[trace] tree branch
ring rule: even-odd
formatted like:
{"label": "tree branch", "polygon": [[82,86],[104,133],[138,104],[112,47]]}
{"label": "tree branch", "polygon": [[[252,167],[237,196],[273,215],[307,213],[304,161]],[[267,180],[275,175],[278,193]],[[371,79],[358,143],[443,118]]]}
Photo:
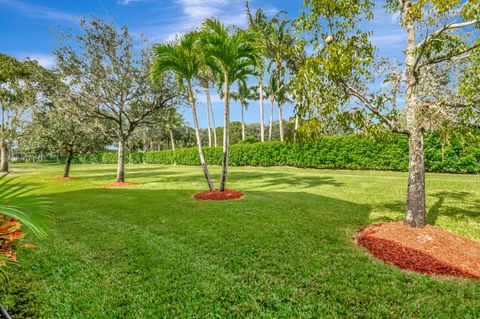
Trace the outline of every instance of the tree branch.
{"label": "tree branch", "polygon": [[357,90],[351,87],[347,86],[345,86],[346,91],[352,96],[356,97],[359,101],[373,113],[393,132],[405,134],[409,135],[411,133],[407,130],[403,129],[400,128],[383,114],[381,112],[369,99],[360,92]]}

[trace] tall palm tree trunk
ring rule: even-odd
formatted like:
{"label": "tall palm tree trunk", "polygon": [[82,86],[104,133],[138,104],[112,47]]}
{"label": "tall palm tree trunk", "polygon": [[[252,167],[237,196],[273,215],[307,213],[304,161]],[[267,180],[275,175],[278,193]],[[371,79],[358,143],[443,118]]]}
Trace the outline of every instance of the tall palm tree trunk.
{"label": "tall palm tree trunk", "polygon": [[169,133],[171,145],[172,150],[175,151],[176,147],[175,146],[175,141],[173,133],[173,131],[170,127],[169,132]]}
{"label": "tall palm tree trunk", "polygon": [[[279,110],[279,119],[280,139],[282,141],[284,141],[284,137],[283,118],[283,113],[282,106],[280,102],[280,98],[277,98],[277,102]],[[281,91],[280,90],[281,84],[281,79],[280,77],[282,73],[282,64],[280,58],[277,58],[276,61],[277,76],[276,78],[277,92]]]}
{"label": "tall palm tree trunk", "polygon": [[265,140],[265,131],[264,114],[263,95],[263,77],[260,78],[259,89],[259,93],[260,113],[260,132],[261,142],[264,142]]}
{"label": "tall palm tree trunk", "polygon": [[197,114],[196,110],[195,101],[193,94],[191,83],[192,82],[188,81],[188,96],[192,111],[192,115],[193,119],[195,132],[199,155],[201,164],[204,174],[206,180],[210,191],[214,190],[215,188],[211,178],[205,158],[201,140]]}
{"label": "tall palm tree trunk", "polygon": [[280,103],[276,103],[278,104],[279,114],[279,123],[280,135],[280,139],[283,143],[284,139],[284,134],[283,117],[283,105]]}
{"label": "tall palm tree trunk", "polygon": [[294,141],[296,141],[297,133],[299,126],[299,117],[297,113],[295,116],[295,120],[294,135]]}
{"label": "tall palm tree trunk", "polygon": [[229,124],[230,118],[229,120],[230,114],[230,85],[229,80],[227,76],[225,76],[225,90],[224,88],[225,93],[224,114],[224,121],[223,144],[223,149],[222,168],[220,184],[220,191],[223,192],[226,184],[228,171],[229,147]]}
{"label": "tall palm tree trunk", "polygon": [[241,115],[242,131],[242,141],[245,141],[246,135],[245,127],[244,114],[244,108],[245,110],[244,104],[245,103],[241,102]]}
{"label": "tall palm tree trunk", "polygon": [[211,101],[208,86],[208,84],[206,84],[205,89],[207,104],[206,102],[207,118],[208,118],[207,123],[207,127],[208,139],[209,147],[212,147],[212,141],[211,122],[211,117],[210,113],[211,105]]}
{"label": "tall palm tree trunk", "polygon": [[273,122],[273,117],[274,105],[275,99],[273,95],[271,96],[270,97],[271,105],[270,109],[269,126],[269,135],[268,137],[270,142],[272,138]]}
{"label": "tall palm tree trunk", "polygon": [[214,142],[213,144],[216,148],[217,146],[217,141],[216,128],[213,111],[213,107],[212,106],[210,92],[208,86],[206,86],[205,90],[206,88],[207,104],[209,109],[209,113],[211,117],[211,121],[213,133],[213,140]]}

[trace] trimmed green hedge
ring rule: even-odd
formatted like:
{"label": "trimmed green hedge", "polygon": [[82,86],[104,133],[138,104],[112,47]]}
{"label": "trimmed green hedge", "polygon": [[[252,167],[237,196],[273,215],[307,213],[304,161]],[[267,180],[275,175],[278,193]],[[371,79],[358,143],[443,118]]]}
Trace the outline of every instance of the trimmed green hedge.
{"label": "trimmed green hedge", "polygon": [[[292,142],[288,143],[272,142],[232,145],[230,149],[230,166],[289,166],[305,168],[360,169],[406,171],[408,167],[408,137],[397,134],[386,134],[375,138],[357,135],[345,136],[333,136],[323,137],[311,142]],[[480,171],[480,138],[474,138],[462,147],[461,141],[451,140],[445,151],[445,157],[442,161],[440,138],[436,136],[430,136],[425,139],[426,170],[430,172],[469,173],[476,173]],[[196,148],[185,149],[146,152],[144,156],[144,162],[151,164],[162,164],[199,165],[198,153]],[[222,148],[205,148],[207,163],[221,165]]]}
{"label": "trimmed green hedge", "polygon": [[[289,166],[305,168],[359,169],[406,171],[408,167],[408,137],[398,134],[388,133],[374,138],[360,135],[322,137],[317,140],[309,142],[272,142],[232,145],[230,149],[230,166]],[[445,156],[442,161],[442,154],[440,138],[434,134],[425,138],[426,170],[430,172],[469,173],[478,173],[480,169],[480,135],[461,138],[451,139],[445,149]],[[199,165],[199,158],[197,148],[156,151],[126,154],[127,163]],[[99,154],[84,154],[73,157],[75,163],[104,163],[113,164],[117,162],[117,152],[106,152]],[[204,149],[208,164],[221,165],[222,147]]]}

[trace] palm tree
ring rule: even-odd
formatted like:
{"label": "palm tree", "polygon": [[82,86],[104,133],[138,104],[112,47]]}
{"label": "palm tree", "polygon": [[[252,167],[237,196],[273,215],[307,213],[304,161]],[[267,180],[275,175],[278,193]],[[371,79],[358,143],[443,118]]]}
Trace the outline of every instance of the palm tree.
{"label": "palm tree", "polygon": [[247,0],[246,6],[247,10],[247,15],[249,22],[249,28],[257,33],[257,38],[259,41],[259,47],[261,51],[261,55],[260,55],[256,65],[258,84],[258,90],[260,113],[260,136],[261,142],[265,142],[265,131],[264,108],[263,100],[264,88],[264,83],[263,83],[265,71],[265,57],[267,54],[267,48],[264,44],[263,38],[268,34],[268,30],[269,26],[265,12],[261,9],[257,10],[253,16],[252,14]]}
{"label": "palm tree", "polygon": [[[279,12],[269,20],[267,20],[265,14],[261,9],[257,10],[255,16],[252,16],[247,1],[247,14],[250,24],[253,25],[255,30],[262,35],[261,38],[265,49],[265,53],[275,67],[277,76],[277,87],[281,88],[281,82],[285,74],[286,63],[288,60],[290,48],[293,47],[295,41],[290,31],[290,21],[284,18],[285,12],[283,11]],[[276,95],[280,117],[280,137],[282,141],[284,140],[283,113],[281,98]]]}
{"label": "palm tree", "polygon": [[273,120],[273,116],[275,101],[275,97],[277,94],[277,84],[276,75],[274,71],[272,71],[271,73],[270,71],[270,76],[268,84],[266,88],[265,89],[266,93],[269,98],[271,103],[269,119],[269,131],[268,138],[270,142],[272,138]]}
{"label": "palm tree", "polygon": [[191,108],[195,131],[198,150],[201,164],[208,186],[211,191],[215,190],[208,168],[205,158],[201,140],[196,109],[196,100],[193,92],[192,83],[196,76],[197,76],[202,64],[201,52],[199,50],[199,36],[198,32],[190,32],[180,38],[177,43],[164,43],[155,46],[155,59],[152,71],[153,77],[157,77],[162,73],[166,71],[174,72],[179,79],[179,83],[181,83],[182,89],[186,90]]}
{"label": "palm tree", "polygon": [[208,65],[219,75],[219,81],[222,86],[225,95],[224,102],[224,124],[223,147],[222,170],[220,184],[220,191],[224,191],[227,177],[229,142],[230,100],[231,96],[230,92],[230,88],[233,83],[249,74],[254,74],[253,66],[258,59],[259,52],[258,48],[256,35],[250,31],[237,29],[231,32],[220,22],[216,19],[207,19],[203,25],[202,41],[203,52],[207,60]]}
{"label": "palm tree", "polygon": [[[212,105],[210,91],[210,83],[214,82],[214,75],[212,70],[205,64],[204,64],[198,76],[199,82],[200,80],[200,85],[204,88],[206,96],[207,120],[207,130],[209,143],[209,147],[215,146],[217,148],[217,140],[216,129],[213,110]],[[212,130],[213,132],[213,146],[212,144]]]}
{"label": "palm tree", "polygon": [[244,141],[246,137],[244,114],[244,110],[248,109],[249,104],[248,100],[256,99],[257,95],[254,87],[249,87],[247,84],[247,78],[243,78],[238,81],[238,92],[231,92],[231,97],[236,101],[240,101],[241,111],[242,134],[242,140]]}

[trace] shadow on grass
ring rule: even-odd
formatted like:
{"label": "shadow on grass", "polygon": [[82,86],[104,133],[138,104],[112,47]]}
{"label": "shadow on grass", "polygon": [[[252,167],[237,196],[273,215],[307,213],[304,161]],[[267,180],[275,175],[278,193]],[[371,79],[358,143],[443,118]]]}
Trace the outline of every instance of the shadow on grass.
{"label": "shadow on grass", "polygon": [[[224,317],[234,314],[240,317],[269,313],[273,317],[293,308],[316,309],[315,305],[326,300],[317,291],[324,291],[324,284],[332,281],[331,289],[352,287],[351,282],[356,275],[349,273],[348,267],[359,262],[357,257],[366,255],[353,245],[351,238],[356,229],[364,225],[370,212],[369,206],[302,192],[249,192],[243,200],[220,202],[196,201],[190,197],[198,190],[96,189],[51,194],[51,199],[55,204],[54,218],[49,222],[50,236],[37,242],[39,250],[20,257],[23,267],[14,279],[22,284],[2,288],[1,292],[8,302],[6,306],[18,317],[38,317],[37,309],[41,309],[43,317],[134,317],[143,318],[166,317],[185,317],[193,311],[201,317],[213,314]],[[291,296],[292,289],[301,291],[311,297],[298,299]],[[365,257],[359,275],[372,266]],[[332,302],[331,306],[339,311],[343,308]],[[17,288],[28,286],[28,294]],[[301,310],[293,316],[305,314]]]}
{"label": "shadow on grass", "polygon": [[[342,186],[343,184],[328,176],[322,176],[320,171],[316,174],[304,175],[300,175],[296,173],[282,172],[269,172],[268,170],[264,172],[234,171],[229,172],[228,181],[238,183],[251,181],[255,183],[255,188],[275,186],[276,189],[291,188],[306,188],[315,187],[323,185]],[[128,167],[126,170],[126,180],[146,179],[150,179],[150,182],[161,182],[167,180],[171,181],[171,177],[175,177],[176,182],[192,183],[199,182],[203,182],[203,175],[199,166],[197,172],[177,170],[171,170],[172,166],[167,166],[163,167],[156,167],[148,168],[144,167],[134,168]],[[91,169],[86,170],[80,169],[71,175],[80,176],[82,180],[98,180],[107,181],[115,179],[115,168],[107,168],[105,169]],[[218,174],[212,174],[215,179]]]}
{"label": "shadow on grass", "polygon": [[432,195],[435,199],[435,201],[428,211],[427,216],[427,222],[434,226],[437,220],[440,215],[451,217],[458,217],[460,216],[470,218],[480,218],[480,201],[478,200],[472,202],[465,208],[461,208],[445,205],[445,202],[456,202],[465,203],[470,198],[475,195],[468,192],[462,191],[441,191],[443,192],[438,192]]}

